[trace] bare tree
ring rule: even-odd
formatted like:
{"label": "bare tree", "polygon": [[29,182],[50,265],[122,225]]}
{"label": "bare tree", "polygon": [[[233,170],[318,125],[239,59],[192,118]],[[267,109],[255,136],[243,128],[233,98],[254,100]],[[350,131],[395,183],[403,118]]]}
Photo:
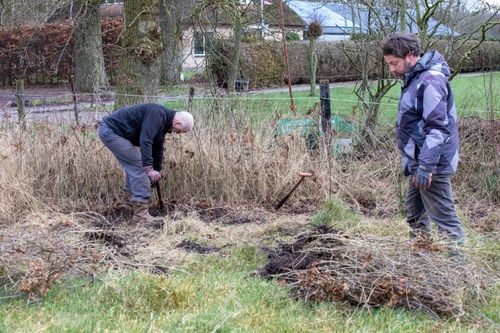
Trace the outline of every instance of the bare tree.
{"label": "bare tree", "polygon": [[314,18],[308,25],[307,33],[310,43],[308,53],[309,51],[308,57],[308,61],[310,76],[310,96],[316,96],[316,75],[318,59],[317,60],[316,43],[317,39],[323,34],[323,29],[321,25],[321,20],[318,18]]}
{"label": "bare tree", "polygon": [[159,0],[124,0],[123,49],[119,62],[119,74],[117,80],[117,84],[115,100],[115,109],[128,105],[149,101],[154,101],[159,90],[160,74],[160,58],[164,48],[163,37],[159,23]]}
{"label": "bare tree", "polygon": [[182,65],[184,58],[182,40],[183,35],[192,22],[190,15],[194,7],[194,0],[161,0],[160,7],[160,22],[165,44],[165,50],[161,58],[161,84],[168,85],[174,85],[180,83],[180,75],[182,71]]}
{"label": "bare tree", "polygon": [[[382,99],[386,94],[397,82],[390,78],[387,68],[383,63],[380,48],[381,36],[397,30],[397,25],[401,22],[400,17],[401,13],[397,10],[391,10],[391,8],[399,8],[399,3],[382,2],[375,0],[368,1],[359,1],[357,5],[352,5],[351,10],[354,25],[358,26],[359,33],[354,34],[353,38],[350,42],[344,43],[344,52],[349,59],[354,68],[359,72],[361,79],[357,81],[354,92],[358,98],[365,116],[365,121],[360,134],[365,141],[371,141],[378,119],[380,108],[380,103]],[[373,83],[374,77],[379,78]]]}
{"label": "bare tree", "polygon": [[243,30],[244,23],[245,8],[240,6],[238,0],[229,3],[225,8],[226,14],[227,12],[232,19],[233,32],[234,40],[234,47],[230,56],[230,69],[228,73],[228,93],[235,93],[236,81],[238,77],[240,56],[241,54],[241,42]]}
{"label": "bare tree", "polygon": [[[258,7],[249,2],[243,5],[240,0],[204,0],[196,4],[192,15],[194,23],[194,28],[203,32],[209,31],[216,32],[218,26],[221,21],[230,26],[232,30],[230,36],[220,34],[213,37],[222,43],[232,43],[232,47],[228,48],[229,53],[225,55],[219,54],[211,55],[217,57],[225,57],[225,61],[228,65],[227,89],[229,93],[235,93],[235,83],[238,78],[239,72],[239,63],[242,37],[245,27],[256,18],[258,19],[259,12]],[[215,48],[211,48],[210,52],[216,52]]]}
{"label": "bare tree", "polygon": [[[478,48],[487,38],[491,31],[497,30],[500,25],[500,6],[496,5],[491,5],[487,2],[481,1],[476,2],[473,7],[466,1],[460,1],[456,4],[447,6],[443,8],[438,8],[435,15],[438,19],[440,23],[446,24],[451,29],[461,33],[456,35],[450,35],[447,47],[444,54],[445,58],[449,58],[456,53],[461,55],[457,65],[450,79],[453,79],[458,73],[463,64],[474,50]],[[468,49],[465,53],[461,54],[458,50],[462,49],[468,42]],[[432,47],[432,43],[428,43],[427,47]]]}
{"label": "bare tree", "polygon": [[74,25],[75,45],[74,49],[76,89],[80,92],[84,92],[97,93],[108,88],[109,84],[106,75],[103,56],[100,17],[100,0],[77,0],[73,7],[75,23]]}

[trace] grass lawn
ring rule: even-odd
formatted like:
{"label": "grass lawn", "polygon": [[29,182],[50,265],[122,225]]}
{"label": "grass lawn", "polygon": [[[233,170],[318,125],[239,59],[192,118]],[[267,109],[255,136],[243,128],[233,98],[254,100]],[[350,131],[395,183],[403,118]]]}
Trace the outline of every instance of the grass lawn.
{"label": "grass lawn", "polygon": [[[311,117],[307,115],[320,101],[318,88],[315,96],[309,96],[309,89],[292,91],[293,102],[295,109],[295,114],[292,110],[290,94],[286,88],[279,92],[263,92],[239,93],[230,98],[223,96],[212,98],[194,98],[195,109],[210,109],[215,103],[220,110],[232,110],[237,114],[251,114],[257,122],[263,119],[280,117],[291,118]],[[487,73],[485,74],[468,74],[455,77],[451,82],[459,117],[475,115],[485,117],[498,117],[500,109],[500,97],[497,93],[500,89],[500,73]],[[362,108],[354,92],[354,87],[353,83],[340,84],[331,84],[330,91],[331,114],[345,117],[354,122],[360,121],[363,117]],[[380,106],[379,123],[383,126],[392,126],[396,118],[398,102],[401,86],[398,82],[384,97]],[[182,100],[175,100],[167,102],[170,107],[182,109],[186,109],[186,102]]]}
{"label": "grass lawn", "polygon": [[[3,300],[0,307],[0,331],[5,332],[269,332],[463,332],[495,331],[495,326],[477,322],[463,323],[454,319],[433,319],[422,313],[384,307],[365,310],[346,305],[323,302],[308,302],[291,298],[289,287],[251,276],[252,270],[264,263],[263,254],[245,246],[233,249],[225,256],[215,255],[201,256],[193,259],[195,264],[172,272],[167,275],[154,275],[131,271],[100,276],[96,280],[78,279],[67,281],[53,288],[43,302],[27,304],[25,299]],[[480,309],[498,324],[500,319],[498,315],[499,302],[497,298],[486,306],[479,303]]]}

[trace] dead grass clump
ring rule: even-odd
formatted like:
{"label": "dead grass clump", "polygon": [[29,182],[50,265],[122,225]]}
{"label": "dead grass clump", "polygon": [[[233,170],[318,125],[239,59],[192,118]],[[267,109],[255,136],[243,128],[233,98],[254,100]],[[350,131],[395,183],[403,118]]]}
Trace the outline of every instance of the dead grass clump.
{"label": "dead grass clump", "polygon": [[463,205],[473,205],[475,201],[487,199],[490,203],[498,203],[500,200],[500,186],[499,155],[500,143],[498,135],[500,128],[500,120],[488,119],[480,117],[467,117],[460,121],[461,148],[460,163],[456,174],[453,178],[456,190],[458,190],[466,195],[460,197]]}
{"label": "dead grass clump", "polygon": [[[299,180],[298,173],[314,170],[316,175],[301,184],[280,210],[285,211],[291,207],[303,207],[302,212],[309,210],[324,199],[325,195],[338,195],[346,199],[355,209],[369,216],[389,216],[397,211],[397,188],[394,180],[400,167],[396,162],[397,151],[385,152],[383,156],[375,154],[369,158],[357,159],[347,154],[341,161],[324,159],[319,149],[315,151],[308,148],[306,138],[300,135],[275,137],[276,119],[270,118],[257,124],[243,105],[233,108],[242,110],[236,116],[226,112],[215,112],[199,115],[195,130],[182,136],[174,135],[168,136],[165,143],[165,159],[162,183],[163,197],[180,203],[207,202],[207,206],[234,205],[251,205],[255,207],[268,207],[276,205]],[[75,128],[42,123],[30,123],[25,132],[14,129],[4,129],[0,134],[7,144],[0,150],[2,161],[0,168],[0,189],[8,191],[9,195],[0,197],[0,220],[4,224],[12,224],[31,212],[59,212],[92,211],[100,213],[120,203],[124,178],[123,171],[114,157],[101,143],[93,126]],[[218,101],[223,110],[232,109],[231,100]]]}
{"label": "dead grass clump", "polygon": [[96,135],[95,128],[91,126],[84,126],[80,128],[72,128],[40,122],[41,123],[30,123],[25,131],[15,128],[4,128],[1,132],[1,138],[4,145],[0,150],[1,161],[0,166],[0,189],[8,195],[0,196],[0,223],[9,224],[20,220],[25,212],[56,211],[85,211],[113,200],[120,194],[121,185],[123,181],[123,172],[109,151],[105,150]]}
{"label": "dead grass clump", "polygon": [[63,267],[54,267],[46,268],[43,260],[39,259],[38,260],[29,262],[29,268],[20,283],[20,291],[24,293],[30,301],[38,301],[44,298],[47,294],[52,286],[60,282],[60,272]]}
{"label": "dead grass clump", "polygon": [[113,269],[148,267],[153,268],[157,263],[144,264],[133,259],[135,250],[132,243],[125,240],[129,238],[124,231],[116,230],[108,223],[103,222],[105,218],[96,214],[74,214],[68,215],[52,213],[48,214],[37,213],[25,217],[25,220],[5,227],[4,232],[0,237],[0,286],[6,295],[15,297],[20,293],[24,294],[29,301],[38,301],[43,299],[47,294],[52,286],[67,278],[82,275],[92,276]]}
{"label": "dead grass clump", "polygon": [[322,226],[297,235],[295,243],[283,245],[280,251],[270,253],[270,260],[261,270],[260,275],[264,277],[275,277],[294,286],[297,297],[313,301],[345,302],[352,305],[367,308],[384,306],[422,311],[434,317],[443,316],[461,316],[474,309],[469,305],[473,295],[477,297],[485,287],[491,283],[494,272],[485,272],[477,258],[467,258],[467,263],[457,263],[447,256],[447,244],[420,237],[412,243],[389,237],[380,237],[359,233],[349,233]]}

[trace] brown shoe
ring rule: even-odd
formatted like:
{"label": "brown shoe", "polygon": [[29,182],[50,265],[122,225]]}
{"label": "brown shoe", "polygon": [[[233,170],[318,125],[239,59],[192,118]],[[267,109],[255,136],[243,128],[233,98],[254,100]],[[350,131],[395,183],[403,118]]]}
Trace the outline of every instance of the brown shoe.
{"label": "brown shoe", "polygon": [[140,224],[150,226],[157,228],[161,228],[164,222],[161,217],[154,217],[149,214],[149,204],[140,202],[131,201],[134,213],[132,220],[133,225],[138,225]]}
{"label": "brown shoe", "polygon": [[125,190],[124,193],[124,198],[120,208],[131,212],[133,211],[132,199],[133,193],[130,191]]}

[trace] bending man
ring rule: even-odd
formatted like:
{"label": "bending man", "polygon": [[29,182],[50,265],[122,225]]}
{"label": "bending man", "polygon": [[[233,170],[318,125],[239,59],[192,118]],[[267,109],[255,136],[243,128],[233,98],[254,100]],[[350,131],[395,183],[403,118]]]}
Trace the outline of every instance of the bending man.
{"label": "bending man", "polygon": [[124,189],[125,193],[125,206],[131,207],[134,213],[133,222],[137,223],[143,221],[152,222],[153,218],[149,213],[149,199],[151,195],[151,184],[160,180],[162,167],[164,139],[167,133],[184,133],[190,131],[195,123],[191,114],[187,112],[179,112],[154,103],[145,103],[125,107],[109,115],[103,117],[98,129],[99,137],[104,144],[116,157],[126,173]]}

